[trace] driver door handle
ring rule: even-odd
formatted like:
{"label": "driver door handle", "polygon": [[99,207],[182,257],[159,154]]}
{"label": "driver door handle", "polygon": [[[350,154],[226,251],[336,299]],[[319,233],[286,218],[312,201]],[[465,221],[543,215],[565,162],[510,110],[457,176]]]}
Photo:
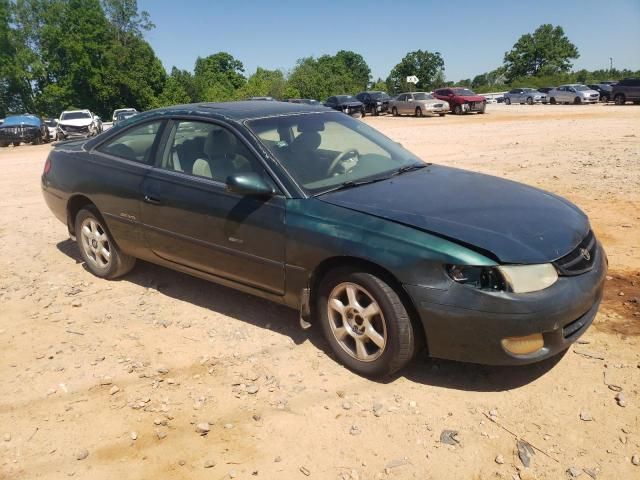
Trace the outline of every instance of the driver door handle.
{"label": "driver door handle", "polygon": [[156,205],[160,205],[161,203],[160,199],[156,197],[149,195],[145,194],[143,198],[145,202],[151,204]]}

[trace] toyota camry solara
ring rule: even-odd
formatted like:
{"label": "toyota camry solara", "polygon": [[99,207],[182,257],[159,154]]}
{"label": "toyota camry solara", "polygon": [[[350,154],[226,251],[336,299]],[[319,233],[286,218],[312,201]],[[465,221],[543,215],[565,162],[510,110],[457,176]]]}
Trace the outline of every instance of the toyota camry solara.
{"label": "toyota camry solara", "polygon": [[139,258],[247,292],[298,309],[302,325],[319,324],[339,361],[356,372],[370,376],[389,374],[404,366],[423,345],[431,356],[487,364],[524,364],[545,359],[566,350],[591,325],[602,296],[608,260],[584,213],[562,197],[508,180],[424,162],[361,121],[323,107],[277,102],[241,102],[177,106],[143,113],[94,138],[57,144],[46,161],[41,183],[46,202],[76,240],[87,267],[100,278],[111,279],[127,274]]}

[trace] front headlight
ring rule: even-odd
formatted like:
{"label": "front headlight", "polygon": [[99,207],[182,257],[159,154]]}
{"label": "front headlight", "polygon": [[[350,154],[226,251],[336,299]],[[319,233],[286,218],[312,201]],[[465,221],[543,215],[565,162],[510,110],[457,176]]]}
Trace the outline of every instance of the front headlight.
{"label": "front headlight", "polygon": [[457,283],[482,290],[499,291],[506,291],[516,293],[527,293],[542,290],[554,284],[558,280],[558,275],[554,266],[550,264],[540,264],[536,265],[507,265],[491,267],[486,267],[459,265],[447,265],[446,270],[449,277]]}
{"label": "front headlight", "polygon": [[558,275],[555,267],[551,264],[539,264],[535,265],[515,265],[501,266],[497,267],[504,278],[510,291],[517,293],[527,293],[542,290],[554,284],[558,280]]}

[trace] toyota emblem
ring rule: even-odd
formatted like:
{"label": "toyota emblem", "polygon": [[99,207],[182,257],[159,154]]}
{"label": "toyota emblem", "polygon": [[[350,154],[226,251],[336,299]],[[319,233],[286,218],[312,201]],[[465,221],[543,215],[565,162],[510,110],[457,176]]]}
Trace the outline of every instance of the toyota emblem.
{"label": "toyota emblem", "polygon": [[581,248],[580,251],[581,256],[587,261],[591,260],[591,256],[589,252],[586,248]]}

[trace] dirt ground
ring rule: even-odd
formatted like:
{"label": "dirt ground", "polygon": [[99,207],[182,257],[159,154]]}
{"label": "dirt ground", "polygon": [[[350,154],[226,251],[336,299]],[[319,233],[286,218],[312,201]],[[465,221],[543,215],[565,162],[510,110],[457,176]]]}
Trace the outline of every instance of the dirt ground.
{"label": "dirt ground", "polygon": [[[592,328],[564,356],[530,367],[500,368],[433,360],[420,356],[398,376],[380,381],[363,380],[334,361],[318,327],[300,331],[295,312],[240,293],[143,262],[124,279],[109,282],[95,278],[82,265],[75,244],[67,239],[65,227],[52,216],[41,198],[39,178],[49,145],[0,148],[0,479],[116,479],[247,479],[487,479],[640,478],[640,468],[631,462],[640,451],[640,106],[489,106],[487,114],[425,118],[368,117],[364,120],[428,161],[489,173],[537,186],[569,198],[588,213],[597,236],[605,245],[610,265],[606,298]],[[517,438],[530,443],[528,469],[518,455]],[[450,446],[440,441],[443,430],[458,430],[457,442]],[[210,423],[208,435],[195,431],[202,422]]]}

